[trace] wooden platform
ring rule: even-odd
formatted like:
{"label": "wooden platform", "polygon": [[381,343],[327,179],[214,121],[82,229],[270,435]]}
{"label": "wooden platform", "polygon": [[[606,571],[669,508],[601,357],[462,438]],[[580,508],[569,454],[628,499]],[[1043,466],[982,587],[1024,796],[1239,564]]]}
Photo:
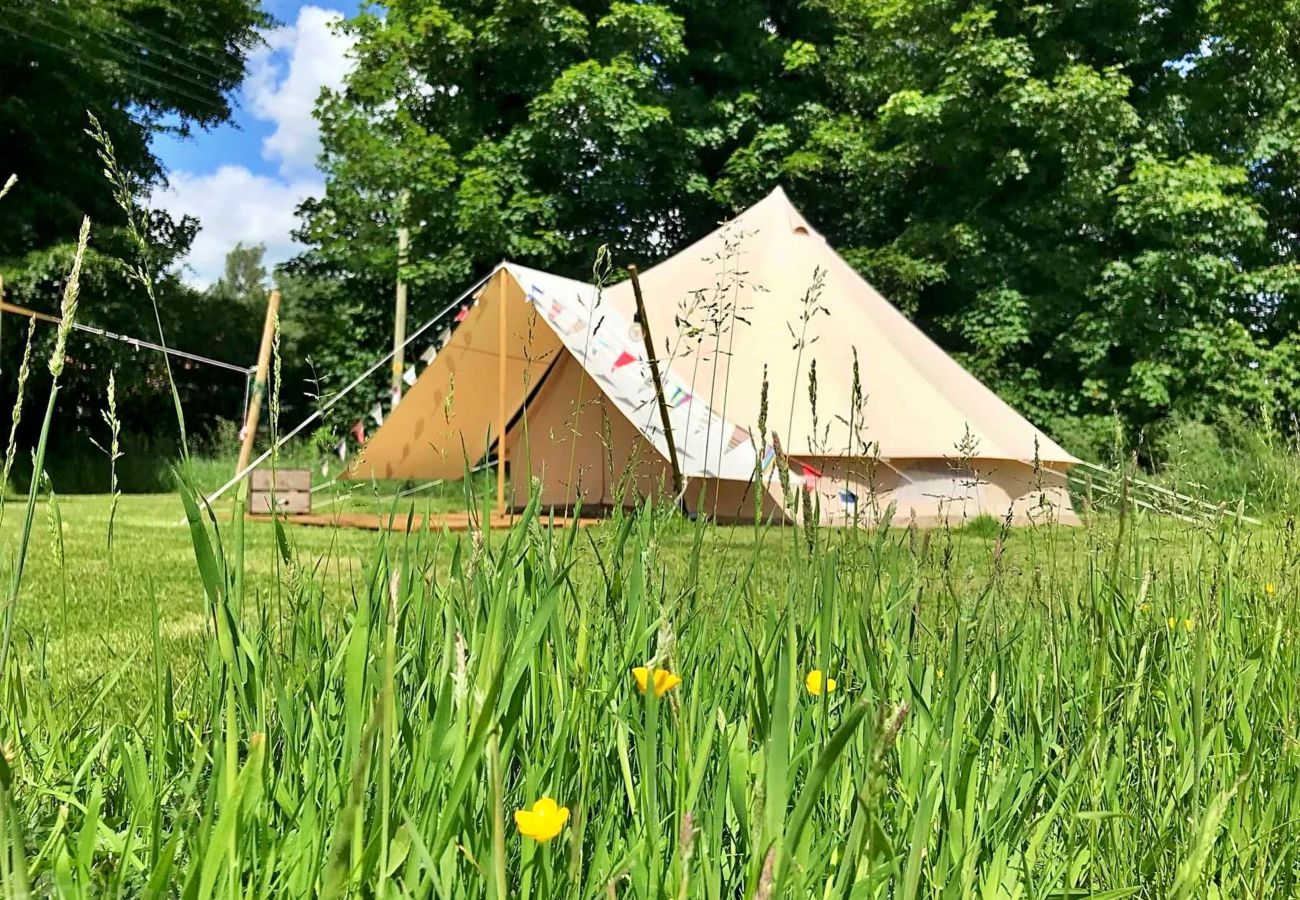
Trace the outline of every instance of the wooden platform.
{"label": "wooden platform", "polygon": [[[283,515],[279,517],[286,524],[316,527],[336,527],[378,531],[382,530],[405,532],[408,526],[407,514],[382,515],[372,514],[339,514],[317,514]],[[454,532],[470,531],[472,518],[466,513],[449,513],[426,516],[418,514],[409,519],[410,531],[437,531],[446,530]],[[493,513],[487,521],[480,521],[481,525],[493,530],[510,528],[520,519],[519,515],[511,513],[499,514]],[[572,518],[556,516],[552,521],[548,516],[538,520],[567,528],[575,522]],[[268,514],[250,514],[246,518],[255,522],[270,522],[274,519]],[[584,517],[577,520],[578,527],[585,527],[599,523],[601,519]]]}

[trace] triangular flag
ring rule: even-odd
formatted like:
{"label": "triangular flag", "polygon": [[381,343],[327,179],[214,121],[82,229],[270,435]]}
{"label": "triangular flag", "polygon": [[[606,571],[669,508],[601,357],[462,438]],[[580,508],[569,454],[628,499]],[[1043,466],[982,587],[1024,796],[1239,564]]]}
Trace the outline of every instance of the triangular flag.
{"label": "triangular flag", "polygon": [[346,461],[347,455],[347,443],[346,439],[341,439],[336,446],[336,452],[341,462],[342,461]]}
{"label": "triangular flag", "polygon": [[857,501],[857,496],[854,492],[847,490],[842,490],[839,494],[839,498],[845,505],[852,506],[856,505]]}
{"label": "triangular flag", "polygon": [[431,363],[437,355],[437,345],[430,345],[421,353],[419,359],[426,364]]}
{"label": "triangular flag", "polygon": [[636,358],[630,353],[623,350],[613,364],[612,368],[617,369],[630,364],[636,361]]}
{"label": "triangular flag", "polygon": [[465,321],[469,314],[469,307],[463,307],[455,314],[454,321],[458,323]]}
{"label": "triangular flag", "polygon": [[363,445],[366,441],[366,434],[363,421],[359,420],[351,427],[351,433],[358,444]]}
{"label": "triangular flag", "polygon": [[766,470],[772,463],[775,459],[776,455],[775,447],[770,445],[769,444],[762,458],[760,465],[760,470]]}
{"label": "triangular flag", "polygon": [[734,450],[747,440],[752,440],[750,433],[747,429],[741,426],[736,426],[734,429],[727,446],[727,451],[729,452]]}
{"label": "triangular flag", "polygon": [[691,399],[691,394],[680,387],[674,387],[672,394],[668,400],[668,405],[673,408],[677,408],[687,402]]}
{"label": "triangular flag", "polygon": [[445,347],[450,340],[451,336],[451,328],[446,328],[438,335],[438,345],[441,347]]}
{"label": "triangular flag", "polygon": [[416,368],[412,365],[406,369],[406,370],[403,374],[403,381],[409,386],[413,386],[417,379]]}
{"label": "triangular flag", "polygon": [[384,418],[382,404],[378,402],[376,402],[369,412],[370,417],[377,423],[375,424],[382,426]]}
{"label": "triangular flag", "polygon": [[803,481],[805,488],[810,490],[816,487],[818,480],[821,476],[821,472],[808,464],[803,462],[799,462]]}

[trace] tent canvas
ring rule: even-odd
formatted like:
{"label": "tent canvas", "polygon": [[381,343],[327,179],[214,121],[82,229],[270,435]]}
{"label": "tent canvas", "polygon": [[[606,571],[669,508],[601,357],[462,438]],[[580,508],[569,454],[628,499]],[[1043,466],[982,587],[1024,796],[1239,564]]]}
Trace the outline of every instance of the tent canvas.
{"label": "tent canvas", "polygon": [[[686,488],[687,507],[726,520],[795,515],[798,505],[814,509],[823,523],[872,522],[887,514],[896,521],[934,524],[987,514],[1020,522],[1045,518],[1074,521],[1064,474],[1077,460],[1007,405],[922,333],[835,253],[779,189],[738,217],[640,276]],[[365,449],[352,477],[451,478],[492,451],[504,429],[513,505],[523,504],[534,479],[547,506],[599,508],[668,492],[667,448],[628,282],[604,289],[512,264],[502,264],[479,293],[475,305]],[[758,424],[765,404],[766,432],[760,440]],[[784,487],[778,473],[784,463],[790,474]],[[810,389],[815,365],[816,403]]]}

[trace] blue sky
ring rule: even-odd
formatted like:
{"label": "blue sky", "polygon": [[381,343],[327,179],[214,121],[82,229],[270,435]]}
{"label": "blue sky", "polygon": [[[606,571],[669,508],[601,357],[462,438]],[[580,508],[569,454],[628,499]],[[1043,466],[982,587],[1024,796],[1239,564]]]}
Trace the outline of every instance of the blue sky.
{"label": "blue sky", "polygon": [[354,15],[360,0],[263,0],[263,6],[280,24],[264,33],[266,45],[251,56],[246,79],[234,98],[235,122],[210,131],[197,130],[187,139],[159,136],[153,146],[168,171],[168,185],[154,192],[152,204],[178,214],[196,215],[202,225],[183,272],[187,280],[202,286],[219,276],[226,251],[237,242],[266,244],[268,263],[278,263],[300,250],[289,235],[295,224],[294,207],[308,196],[319,195],[324,184],[316,165],[320,139],[311,111],[322,86],[337,86],[347,72],[349,43],[333,27],[344,16]]}

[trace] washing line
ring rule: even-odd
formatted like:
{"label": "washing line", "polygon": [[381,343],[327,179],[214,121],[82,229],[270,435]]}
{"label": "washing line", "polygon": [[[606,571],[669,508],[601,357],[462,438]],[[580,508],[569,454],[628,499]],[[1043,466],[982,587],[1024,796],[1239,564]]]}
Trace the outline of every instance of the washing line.
{"label": "washing line", "polygon": [[[159,352],[175,357],[236,372],[246,376],[257,367],[244,367],[162,345],[146,340],[120,334],[97,327],[74,322],[72,326],[74,330],[125,343],[136,348],[142,348]],[[61,318],[5,302],[0,300],[0,313],[10,313],[56,325],[62,325]]]}

